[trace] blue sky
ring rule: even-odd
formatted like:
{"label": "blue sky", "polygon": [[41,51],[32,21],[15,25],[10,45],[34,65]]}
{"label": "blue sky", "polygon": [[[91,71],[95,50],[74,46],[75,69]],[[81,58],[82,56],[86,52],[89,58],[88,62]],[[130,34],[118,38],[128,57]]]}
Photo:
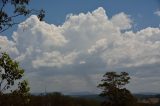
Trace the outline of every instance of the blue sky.
{"label": "blue sky", "polygon": [[[87,13],[88,11],[92,11],[99,7],[103,7],[107,12],[107,15],[110,17],[120,12],[124,12],[129,15],[131,15],[131,18],[133,18],[134,22],[138,24],[137,25],[138,29],[144,28],[150,26],[156,27],[159,26],[160,18],[153,14],[155,11],[160,9],[160,1],[158,0],[147,0],[149,1],[143,0],[123,0],[119,1],[115,0],[77,0],[68,0],[70,1],[62,0],[47,0],[39,2],[38,1],[39,0],[35,0],[31,2],[32,7],[37,9],[42,8],[46,11],[46,15],[45,20],[49,23],[53,23],[57,25],[61,24],[65,21],[66,17],[66,15],[71,13],[74,14],[78,14],[82,12]],[[38,6],[37,3],[37,1],[38,2]]]}
{"label": "blue sky", "polygon": [[[107,15],[110,17],[120,12],[124,12],[129,15],[130,15],[133,20],[135,25],[134,24],[133,30],[137,31],[137,30],[148,27],[148,26],[153,27],[157,27],[159,26],[160,18],[154,14],[153,13],[158,10],[160,10],[160,1],[158,0],[150,0],[146,2],[146,0],[123,0],[119,1],[115,0],[86,0],[88,1],[82,0],[68,0],[70,1],[62,0],[44,0],[40,2],[37,0],[33,0],[32,2],[31,0],[29,7],[33,8],[38,10],[43,8],[46,12],[45,22],[46,20],[46,22],[58,25],[61,25],[65,20],[67,15],[72,13],[73,14],[78,14],[82,12],[87,13],[88,11],[92,11],[99,7],[103,7],[107,11]],[[11,35],[13,30],[17,29],[16,28],[16,26],[8,31],[4,32],[4,34],[9,35]]]}
{"label": "blue sky", "polygon": [[143,92],[160,92],[160,39],[160,30],[159,26],[160,22],[160,1],[158,0],[105,0],[52,0],[42,0],[44,1],[32,0],[29,6],[35,9],[39,9],[43,8],[46,12],[46,16],[44,21],[40,22],[35,15],[30,16],[24,19],[20,18],[17,19],[23,22],[0,35],[0,46],[3,51],[7,51],[11,56],[13,58],[20,62],[20,65],[26,70],[25,74],[25,78],[28,79],[31,87],[31,92],[43,92],[46,87],[48,92],[59,91],[64,93],[81,92],[97,93],[99,91],[96,86],[100,81],[104,73],[111,70],[118,72],[125,71],[129,73],[132,79],[130,84],[126,87],[134,93]]}

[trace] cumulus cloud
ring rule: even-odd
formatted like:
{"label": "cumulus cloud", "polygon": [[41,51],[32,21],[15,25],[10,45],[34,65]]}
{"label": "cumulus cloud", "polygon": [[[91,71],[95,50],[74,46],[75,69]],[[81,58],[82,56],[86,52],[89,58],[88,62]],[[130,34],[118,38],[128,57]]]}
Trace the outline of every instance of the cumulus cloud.
{"label": "cumulus cloud", "polygon": [[100,48],[103,50],[105,50],[107,47],[107,40],[105,39],[101,39],[97,41],[96,40],[96,44],[90,47],[92,48],[88,49],[88,53],[98,52],[99,47]]}
{"label": "cumulus cloud", "polygon": [[16,47],[15,48],[15,43],[13,41],[7,40],[9,39],[5,36],[0,35],[0,51],[3,52],[7,52],[12,55],[14,54],[18,54],[18,51]]}
{"label": "cumulus cloud", "polygon": [[53,52],[47,53],[45,52],[42,56],[38,57],[37,58],[37,59],[32,61],[33,66],[34,68],[43,67],[62,67],[64,65],[74,64],[73,63],[77,55],[77,53],[75,52],[70,53],[66,55],[63,55],[59,52],[55,51]]}
{"label": "cumulus cloud", "polygon": [[[54,85],[56,81],[60,83],[56,85],[63,89],[66,81],[70,85],[65,92],[69,92],[69,90],[87,89],[92,89],[92,91],[98,90],[96,88],[97,83],[100,78],[100,75],[104,74],[104,72],[110,69],[119,70],[128,70],[141,71],[142,67],[147,70],[146,66],[151,66],[155,64],[159,64],[155,67],[159,68],[160,60],[160,28],[152,28],[150,27],[134,32],[131,30],[133,21],[131,20],[130,16],[122,12],[113,16],[112,18],[108,18],[105,10],[101,7],[92,12],[68,15],[66,21],[62,25],[58,26],[53,24],[49,24],[43,21],[39,21],[37,17],[33,15],[25,21],[18,25],[17,30],[12,34],[13,40],[9,40],[4,36],[0,36],[0,45],[3,50],[10,52],[15,59],[20,62],[21,66],[25,68],[28,77],[31,82],[32,92],[38,90],[38,85],[34,86],[36,82],[40,84],[44,81],[38,81],[38,79],[42,78],[46,81],[48,81]],[[45,86],[50,86],[54,90],[58,90],[49,84]],[[152,73],[149,70],[146,75]],[[156,79],[155,78],[156,82],[160,79]],[[136,70],[132,69],[136,67]],[[147,71],[143,71],[144,74]],[[132,74],[136,76],[133,72]],[[31,77],[35,76],[36,78]]]}
{"label": "cumulus cloud", "polygon": [[150,64],[159,63],[160,61],[159,55],[160,51],[159,46],[160,48],[160,40],[159,42],[160,34],[160,29],[158,28],[147,28],[135,33],[134,33],[131,31],[126,32],[121,34],[121,40],[117,40],[112,46],[114,47],[110,48],[104,52],[103,53],[103,58],[106,59],[107,63],[111,64],[110,65],[114,64],[117,66],[122,66],[126,67],[143,65],[148,64]]}
{"label": "cumulus cloud", "polygon": [[112,17],[111,22],[116,26],[123,30],[128,29],[130,29],[132,27],[131,23],[132,25],[132,21],[129,17],[129,15],[126,15],[126,14],[122,12],[122,13],[117,14]]}

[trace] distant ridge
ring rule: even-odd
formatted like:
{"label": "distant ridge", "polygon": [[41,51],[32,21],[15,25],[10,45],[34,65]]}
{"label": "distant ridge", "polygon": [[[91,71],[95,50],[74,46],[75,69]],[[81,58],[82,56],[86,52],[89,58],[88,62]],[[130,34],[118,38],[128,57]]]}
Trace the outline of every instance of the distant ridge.
{"label": "distant ridge", "polygon": [[[75,95],[80,96],[93,95],[100,95],[98,93],[84,92],[72,92],[68,93],[63,93],[61,94],[74,96],[74,95],[77,96]],[[156,95],[160,95],[160,93],[150,92],[141,92],[139,93],[133,93],[133,95],[151,95],[149,96],[154,95],[152,96]],[[39,92],[34,92],[36,93],[30,93],[33,95],[40,95],[45,93],[43,92],[44,93]],[[53,93],[55,92],[45,92],[46,94]],[[61,92],[60,91],[60,93],[61,93]]]}

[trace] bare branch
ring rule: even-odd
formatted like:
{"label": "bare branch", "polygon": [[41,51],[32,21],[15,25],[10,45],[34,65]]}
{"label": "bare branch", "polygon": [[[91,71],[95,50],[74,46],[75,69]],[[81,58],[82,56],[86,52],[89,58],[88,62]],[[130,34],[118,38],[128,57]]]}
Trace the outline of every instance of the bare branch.
{"label": "bare branch", "polygon": [[7,82],[1,90],[1,92],[3,92],[7,86],[8,85]]}
{"label": "bare branch", "polygon": [[[12,23],[11,25],[10,23],[10,27],[8,24],[8,27],[2,30],[0,30],[0,34],[1,33],[7,30],[14,25],[18,24],[20,23]],[[6,25],[7,25],[7,24],[6,23]]]}
{"label": "bare branch", "polygon": [[0,11],[1,13],[2,11],[6,4],[7,3],[2,0],[3,4]]}
{"label": "bare branch", "polygon": [[0,31],[0,33],[4,32],[5,31],[11,27],[7,27],[7,28]]}

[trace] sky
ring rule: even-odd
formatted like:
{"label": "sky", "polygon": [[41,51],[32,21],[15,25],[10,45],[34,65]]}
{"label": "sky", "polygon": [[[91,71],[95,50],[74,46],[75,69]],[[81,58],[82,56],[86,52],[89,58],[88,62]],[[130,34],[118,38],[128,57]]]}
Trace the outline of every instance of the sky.
{"label": "sky", "polygon": [[9,53],[11,57],[20,62],[21,67],[25,68],[25,77],[29,82],[31,88],[31,92],[44,92],[45,88],[49,92],[58,91],[64,93],[82,92],[95,93],[100,91],[97,86],[105,73],[109,71],[114,71],[118,72],[125,71],[129,73],[131,77],[131,81],[126,87],[134,93],[147,92],[160,92],[160,18],[160,1],[158,0],[135,0],[123,0],[119,1],[115,0],[75,0],[68,0],[70,1],[62,0],[48,0],[42,1],[34,0],[30,2],[29,7],[37,9],[43,8],[46,12],[46,17],[41,23],[35,15],[25,18],[20,18],[21,23],[5,32],[0,34],[0,43],[1,51],[5,51]]}

